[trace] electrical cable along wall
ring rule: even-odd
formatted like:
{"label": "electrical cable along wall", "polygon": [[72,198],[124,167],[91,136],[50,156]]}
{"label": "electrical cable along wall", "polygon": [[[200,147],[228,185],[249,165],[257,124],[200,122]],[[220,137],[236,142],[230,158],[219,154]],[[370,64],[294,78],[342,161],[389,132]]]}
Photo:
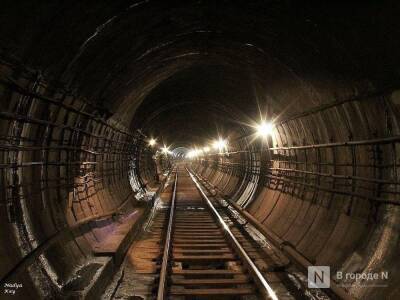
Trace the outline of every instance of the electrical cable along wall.
{"label": "electrical cable along wall", "polygon": [[[400,51],[400,4],[394,3],[297,1],[187,1],[176,3],[157,1],[98,1],[10,3],[1,7],[0,20],[0,258],[0,283],[19,281],[25,286],[17,292],[21,298],[56,298],[90,284],[85,278],[96,278],[97,285],[105,286],[99,270],[107,265],[109,278],[123,255],[97,246],[113,236],[117,226],[146,214],[147,200],[154,196],[175,162],[184,164],[190,151],[198,150],[199,156],[190,160],[192,171],[219,189],[222,195],[237,203],[276,236],[277,245],[294,253],[308,265],[331,265],[331,273],[373,273],[387,271],[390,278],[372,283],[387,286],[381,289],[360,278],[334,279],[350,295],[358,299],[399,298],[400,173]],[[270,122],[268,137],[252,136],[262,121]],[[169,151],[180,147],[190,150],[172,159]],[[222,151],[209,145],[213,140],[227,142]]]}
{"label": "electrical cable along wall", "polygon": [[134,193],[136,193],[135,198],[140,199],[145,196],[148,191],[148,188],[155,188],[159,185],[159,180],[157,171],[157,167],[154,161],[153,152],[151,149],[148,149],[147,145],[142,139],[137,143],[135,145],[135,151],[131,155],[129,174],[128,173],[130,184]]}
{"label": "electrical cable along wall", "polygon": [[[128,212],[136,205],[136,192],[145,192],[142,180],[151,181],[154,187],[154,165],[151,152],[140,150],[138,146],[144,138],[139,132],[133,133],[126,132],[122,127],[111,125],[104,119],[104,113],[94,105],[60,89],[54,89],[43,79],[28,71],[21,73],[7,65],[2,64],[1,91],[0,135],[1,139],[0,160],[1,203],[7,208],[1,210],[1,244],[9,246],[1,249],[1,257],[8,257],[2,263],[1,275],[2,283],[23,278],[25,293],[42,292],[49,295],[40,295],[50,297],[51,293],[64,287],[79,265],[86,264],[91,255],[91,244],[97,241],[91,231],[102,225],[95,224],[96,220],[106,219],[117,213]],[[128,173],[132,181],[136,182],[138,190],[131,190]],[[27,286],[29,281],[33,287]]]}
{"label": "electrical cable along wall", "polygon": [[[263,151],[232,148],[225,155],[215,154],[200,158],[192,163],[196,172],[206,178],[224,194],[243,206],[263,224],[313,264],[318,265],[329,265],[334,271],[353,272],[356,268],[365,272],[379,272],[385,270],[395,273],[393,262],[397,249],[398,229],[395,225],[399,220],[399,160],[400,154],[399,107],[394,104],[395,93],[374,97],[361,97],[314,109],[278,122],[269,145],[257,146]],[[253,201],[249,203],[240,200],[252,184],[251,177],[260,162],[261,153],[263,157],[258,191]],[[351,292],[360,297],[365,293],[374,294],[371,290],[354,287]],[[222,174],[228,174],[235,179],[224,178]],[[354,279],[345,281],[346,284],[355,283]],[[371,240],[364,240],[365,235],[371,235]],[[254,162],[253,157],[257,157],[258,164]],[[392,285],[396,279],[392,278]]]}
{"label": "electrical cable along wall", "polygon": [[212,184],[225,195],[230,197],[242,205],[246,206],[252,202],[257,191],[258,183],[260,177],[260,173],[261,163],[260,165],[261,153],[257,150],[255,145],[250,144],[246,138],[233,138],[234,142],[229,145],[229,150],[224,154],[217,153],[213,154],[208,154],[195,160],[192,164],[197,173],[209,179]]}
{"label": "electrical cable along wall", "polygon": [[[360,99],[310,112],[281,123],[277,128],[277,138],[279,142],[275,147],[270,149],[273,156],[277,157],[271,170],[271,179],[277,180],[292,177],[296,185],[304,190],[307,185],[323,192],[334,193],[349,196],[359,200],[366,199],[371,201],[371,206],[375,202],[399,204],[397,168],[399,137],[398,110],[391,101],[390,94],[368,99]],[[377,118],[382,121],[377,122]]]}

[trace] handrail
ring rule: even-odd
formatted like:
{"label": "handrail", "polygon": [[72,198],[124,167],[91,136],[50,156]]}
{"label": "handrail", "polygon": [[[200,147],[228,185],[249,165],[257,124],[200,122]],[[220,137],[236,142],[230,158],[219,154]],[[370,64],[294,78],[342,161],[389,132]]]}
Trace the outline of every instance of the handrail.
{"label": "handrail", "polygon": [[241,257],[244,261],[248,267],[248,271],[252,274],[254,278],[256,283],[265,299],[279,300],[276,294],[272,288],[265,279],[260,271],[254,263],[236,238],[233,234],[229,227],[215,208],[207,196],[204,192],[202,188],[193,174],[187,169],[187,171],[204,199],[212,212],[219,222],[224,230],[227,236],[231,241]]}
{"label": "handrail", "polygon": [[163,300],[165,295],[166,282],[168,273],[168,269],[170,251],[172,234],[174,215],[175,207],[176,191],[178,175],[178,171],[176,171],[173,191],[170,210],[167,233],[165,242],[161,269],[157,296],[157,300]]}

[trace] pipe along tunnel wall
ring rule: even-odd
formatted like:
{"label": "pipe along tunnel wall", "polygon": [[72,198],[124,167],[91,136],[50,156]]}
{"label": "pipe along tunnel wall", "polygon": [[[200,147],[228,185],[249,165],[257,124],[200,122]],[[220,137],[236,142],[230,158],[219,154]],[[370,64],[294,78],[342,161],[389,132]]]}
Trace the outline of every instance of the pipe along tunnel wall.
{"label": "pipe along tunnel wall", "polygon": [[[399,117],[399,35],[398,4],[351,4],[333,4],[255,1],[252,5],[242,1],[232,4],[189,1],[183,4],[125,1],[109,3],[10,3],[2,8],[0,32],[0,275],[2,284],[23,284],[15,291],[20,299],[59,297],[82,289],[91,295],[102,285],[120,262],[141,221],[150,209],[146,201],[161,186],[170,161],[163,159],[153,160],[154,149],[147,146],[147,138],[158,137],[158,142],[186,148],[204,143],[220,134],[229,139],[229,154],[205,156],[191,161],[192,168],[274,233],[284,245],[292,248],[311,264],[331,266],[333,272],[370,273],[388,271],[388,279],[377,282],[387,287],[364,287],[366,280],[338,280],[349,294],[358,299],[399,298],[399,191],[400,140]],[[254,129],[246,124],[259,119],[260,114],[274,120],[276,130],[266,143],[252,136]]]}

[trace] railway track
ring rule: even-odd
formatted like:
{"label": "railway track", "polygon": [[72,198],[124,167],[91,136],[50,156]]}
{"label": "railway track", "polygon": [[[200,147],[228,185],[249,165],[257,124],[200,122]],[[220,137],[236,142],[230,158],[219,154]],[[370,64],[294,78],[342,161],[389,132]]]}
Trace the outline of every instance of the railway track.
{"label": "railway track", "polygon": [[210,200],[189,172],[182,168],[178,168],[175,177],[175,186],[172,198],[167,231],[165,242],[159,283],[158,288],[157,299],[233,299],[278,299],[273,289],[268,283],[232,231],[223,216],[218,210],[218,206]]}
{"label": "railway track", "polygon": [[218,198],[211,195],[194,175],[180,165],[171,173],[169,183],[161,197],[162,205],[156,210],[153,218],[139,239],[132,246],[128,254],[121,278],[110,299],[239,299],[243,300],[264,299],[331,299],[323,293],[310,291],[287,272],[288,260],[271,247],[263,247],[256,241],[255,237],[245,229],[246,222],[240,223],[233,213]]}

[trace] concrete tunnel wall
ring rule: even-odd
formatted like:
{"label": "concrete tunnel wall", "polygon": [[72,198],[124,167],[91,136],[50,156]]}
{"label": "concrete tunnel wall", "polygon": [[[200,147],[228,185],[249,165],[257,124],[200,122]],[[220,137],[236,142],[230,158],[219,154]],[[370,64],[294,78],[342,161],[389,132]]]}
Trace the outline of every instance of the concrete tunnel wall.
{"label": "concrete tunnel wall", "polygon": [[[140,148],[143,143],[143,135],[137,132],[133,134],[107,124],[99,113],[92,113],[96,108],[85,101],[65,92],[54,96],[45,84],[39,80],[33,83],[25,78],[20,78],[9,85],[3,86],[2,109],[0,125],[2,141],[1,150],[1,200],[3,209],[1,211],[1,276],[5,282],[22,282],[24,287],[18,295],[23,298],[31,296],[40,297],[51,297],[53,290],[64,286],[75,274],[77,267],[90,261],[92,250],[106,238],[119,214],[129,215],[134,209],[141,205],[137,201],[148,188],[156,186],[155,169],[151,152]],[[2,68],[2,74],[13,74],[14,69]]]}
{"label": "concrete tunnel wall", "polygon": [[[0,278],[7,281],[20,280],[24,285],[22,297],[50,297],[58,294],[73,276],[76,268],[92,259],[92,248],[107,236],[107,231],[116,221],[112,214],[126,216],[143,205],[136,200],[147,189],[157,188],[156,169],[144,133],[158,132],[181,146],[193,137],[206,139],[210,127],[202,119],[221,111],[233,120],[240,121],[244,115],[258,115],[246,99],[258,95],[257,103],[267,102],[270,116],[276,118],[276,129],[267,147],[250,142],[251,129],[239,124],[217,119],[231,133],[230,156],[208,156],[192,163],[193,168],[241,205],[278,236],[313,263],[332,266],[335,270],[358,272],[378,272],[388,269],[390,289],[361,289],[362,282],[350,281],[349,293],[360,299],[393,298],[399,295],[399,177],[399,145],[398,40],[397,6],[383,5],[378,14],[376,5],[321,6],[315,3],[303,7],[290,1],[223,6],[191,1],[184,5],[160,4],[144,2],[114,1],[108,4],[51,4],[15,3],[2,10],[0,33],[1,58],[0,65],[0,168],[1,196],[0,257]],[[213,86],[204,80],[218,68],[219,76],[209,78],[222,82],[216,97],[211,93],[187,103],[188,92],[176,82],[190,78],[205,90]],[[169,102],[161,96],[169,89],[182,91],[182,100],[175,92]],[[185,113],[202,125],[197,129],[186,126]],[[189,112],[179,112],[179,107],[186,107]],[[189,71],[199,64],[206,67]],[[250,90],[249,94],[241,94],[241,90]],[[176,111],[176,120],[170,117]]]}
{"label": "concrete tunnel wall", "polygon": [[[398,186],[395,167],[398,148],[390,139],[384,138],[385,123],[375,120],[387,118],[388,108],[382,105],[381,99],[374,98],[364,102],[352,101],[304,114],[281,123],[277,127],[270,142],[273,146],[264,152],[257,150],[247,155],[239,145],[229,150],[232,154],[223,156],[210,155],[193,163],[196,172],[216,186],[222,195],[232,198],[280,238],[282,243],[288,243],[314,265],[329,265],[334,271],[349,272],[381,272],[388,269],[390,274],[396,274],[398,269],[395,257],[398,253],[399,219],[399,208],[397,204],[396,190]],[[349,280],[345,283],[353,285],[349,290],[355,297],[373,299],[384,295],[389,299],[395,298],[398,292],[395,275],[391,282],[392,289],[383,291],[374,289],[359,288],[360,282]],[[344,143],[349,135],[356,136],[356,143]],[[338,119],[343,120],[343,124],[331,123]],[[318,140],[318,146],[296,146],[299,145],[315,145]],[[390,119],[396,120],[395,113]],[[350,124],[359,124],[355,128]]]}

